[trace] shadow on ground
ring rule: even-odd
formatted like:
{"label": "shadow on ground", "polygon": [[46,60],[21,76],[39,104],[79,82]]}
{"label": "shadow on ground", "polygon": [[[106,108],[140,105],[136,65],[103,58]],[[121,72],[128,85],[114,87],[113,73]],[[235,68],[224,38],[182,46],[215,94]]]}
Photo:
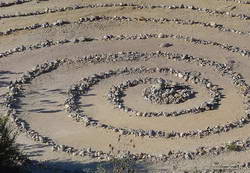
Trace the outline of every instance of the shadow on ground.
{"label": "shadow on ground", "polygon": [[[54,160],[49,160],[47,161],[42,163],[38,165],[30,166],[26,167],[27,170],[32,173],[112,173],[114,169],[113,168],[113,163],[106,161],[95,162],[85,163],[75,161],[67,160],[62,161]],[[132,169],[136,172],[151,172],[145,168],[146,163],[139,163],[135,165],[134,164]],[[124,171],[124,173],[126,173],[129,171]]]}

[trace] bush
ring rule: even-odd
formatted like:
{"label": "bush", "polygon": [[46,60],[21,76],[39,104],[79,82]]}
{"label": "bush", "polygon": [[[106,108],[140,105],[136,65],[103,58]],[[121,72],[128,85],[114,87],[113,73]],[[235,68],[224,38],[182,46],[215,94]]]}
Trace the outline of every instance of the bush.
{"label": "bush", "polygon": [[240,151],[241,148],[239,148],[241,147],[235,144],[227,144],[226,147],[229,151]]}
{"label": "bush", "polygon": [[[3,117],[0,117],[0,166],[0,172],[7,172],[6,169],[9,172],[17,172],[19,166],[25,161],[25,157],[24,156],[18,148],[15,142],[17,136],[17,132],[15,132],[13,128],[12,129],[8,123],[8,119]],[[3,171],[1,171],[1,170],[5,170]]]}

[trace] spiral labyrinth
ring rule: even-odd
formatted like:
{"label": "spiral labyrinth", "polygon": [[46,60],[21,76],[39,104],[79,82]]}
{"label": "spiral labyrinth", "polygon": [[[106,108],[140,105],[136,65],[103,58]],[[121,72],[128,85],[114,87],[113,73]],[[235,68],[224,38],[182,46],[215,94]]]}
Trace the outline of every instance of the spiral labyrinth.
{"label": "spiral labyrinth", "polygon": [[[65,152],[75,155],[104,159],[123,154],[129,154],[138,159],[161,160],[180,159],[192,159],[205,155],[217,155],[229,152],[228,145],[236,145],[239,151],[245,152],[250,149],[249,127],[250,119],[250,89],[248,84],[250,80],[250,45],[250,5],[249,1],[228,0],[200,1],[191,0],[165,1],[100,1],[93,0],[84,2],[79,0],[19,1],[7,1],[0,3],[0,87],[4,110],[20,130],[36,141],[50,145],[54,151]],[[7,92],[4,86],[9,86]]]}

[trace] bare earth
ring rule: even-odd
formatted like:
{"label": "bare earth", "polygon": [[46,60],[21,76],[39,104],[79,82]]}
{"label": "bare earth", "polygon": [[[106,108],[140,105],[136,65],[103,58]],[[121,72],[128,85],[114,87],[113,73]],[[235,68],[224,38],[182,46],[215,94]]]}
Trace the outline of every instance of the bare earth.
{"label": "bare earth", "polygon": [[[68,21],[71,23],[61,26],[19,31],[6,35],[0,35],[0,53],[22,45],[27,46],[49,40],[73,39],[79,37],[99,38],[99,40],[75,44],[70,43],[16,53],[0,58],[0,114],[5,115],[3,103],[9,82],[18,78],[24,72],[31,69],[38,64],[58,59],[66,58],[70,59],[98,53],[111,53],[135,51],[144,52],[165,51],[169,52],[187,54],[208,59],[227,64],[232,63],[233,70],[241,74],[249,85],[250,81],[250,57],[211,45],[195,44],[182,40],[170,38],[157,38],[130,40],[118,40],[108,41],[100,40],[106,34],[119,35],[128,35],[158,33],[181,35],[237,46],[242,49],[250,50],[250,20],[243,20],[239,18],[221,15],[216,15],[184,9],[173,10],[160,8],[144,9],[135,9],[131,7],[101,7],[99,8],[89,8],[21,17],[13,17],[0,19],[0,32],[4,32],[11,28],[18,28],[47,22],[52,23],[58,20]],[[200,72],[202,77],[206,78],[221,88],[223,96],[218,109],[194,114],[189,114],[177,117],[136,117],[113,107],[107,100],[106,94],[113,85],[117,85],[129,79],[136,79],[140,77],[160,77],[178,82],[181,80],[176,77],[158,74],[122,75],[103,80],[92,88],[88,96],[83,96],[80,100],[81,110],[91,117],[104,123],[118,127],[149,130],[153,129],[167,131],[186,131],[204,129],[209,126],[222,125],[240,119],[244,111],[243,99],[227,77],[220,76],[209,67],[203,67],[190,63],[173,61],[162,58],[152,59],[147,61],[88,64],[66,64],[51,72],[42,75],[36,78],[29,84],[25,86],[23,91],[26,96],[22,98],[18,116],[29,124],[31,128],[43,135],[52,138],[55,142],[79,148],[90,148],[110,152],[110,143],[114,148],[114,152],[126,150],[135,153],[145,152],[154,155],[166,154],[170,151],[191,151],[200,146],[214,146],[249,137],[250,125],[217,134],[213,134],[202,138],[196,137],[164,139],[160,138],[138,137],[130,135],[125,135],[118,141],[119,134],[106,129],[84,126],[68,117],[64,109],[64,102],[66,98],[66,93],[70,86],[85,77],[98,73],[125,67],[170,67],[182,71],[191,71]],[[216,168],[222,166],[242,164],[250,161],[249,150],[237,152],[231,151],[215,156],[204,155],[192,160],[181,159],[164,162],[150,163],[148,169],[164,169],[172,172],[191,171]],[[56,161],[57,169],[66,169],[86,167],[91,166],[91,162],[100,162],[90,158],[70,155],[62,152],[53,152],[50,147],[35,141],[21,133],[17,142],[24,147],[25,152],[30,153],[33,160],[44,161]],[[128,89],[124,98],[124,103],[130,107],[144,112],[157,111],[174,111],[198,105],[208,99],[209,95],[204,88],[192,83],[185,82],[197,92],[196,97],[180,104],[158,105],[145,101],[142,96],[142,91],[147,85],[140,85]],[[222,11],[228,11],[234,14],[245,14],[250,16],[250,4],[243,4],[232,1],[216,0],[165,0],[126,0],[127,3],[133,3],[142,5],[192,5],[196,7]],[[27,3],[5,7],[0,7],[0,15],[24,13],[42,11],[47,8],[56,8],[87,4],[120,3],[126,1],[105,0],[54,0],[42,1],[38,3],[35,0]],[[191,20],[202,22],[214,22],[228,28],[237,30],[247,33],[242,35],[231,32],[224,32],[217,29],[198,25],[185,25],[173,23],[159,23],[140,21],[127,21],[105,20],[78,24],[73,23],[81,18],[91,16],[117,16],[153,18],[159,18],[164,17],[170,19],[178,18],[186,21]],[[159,46],[163,43],[171,43],[172,46],[163,48]],[[250,172],[250,169],[238,169],[234,172]],[[0,0],[0,2],[13,2],[10,0]],[[51,166],[53,163],[45,163]]]}

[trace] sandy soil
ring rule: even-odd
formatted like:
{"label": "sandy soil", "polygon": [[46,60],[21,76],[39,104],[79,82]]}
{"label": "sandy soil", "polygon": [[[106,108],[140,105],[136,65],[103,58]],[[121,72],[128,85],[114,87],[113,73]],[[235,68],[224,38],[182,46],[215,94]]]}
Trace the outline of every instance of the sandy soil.
{"label": "sandy soil", "polygon": [[[118,127],[140,129],[155,129],[167,131],[184,131],[202,129],[238,120],[244,112],[243,99],[227,77],[220,76],[209,67],[200,67],[194,64],[169,60],[160,57],[148,61],[111,63],[107,64],[76,64],[64,65],[54,71],[42,75],[36,78],[29,84],[24,87],[24,97],[22,98],[18,116],[30,124],[31,128],[59,143],[79,148],[84,147],[90,147],[96,150],[110,151],[110,143],[116,150],[127,150],[133,153],[144,152],[157,155],[173,150],[190,151],[200,146],[213,146],[223,144],[229,141],[240,139],[246,139],[249,135],[250,125],[216,135],[212,135],[202,138],[197,137],[165,139],[128,136],[122,136],[119,142],[117,133],[99,128],[86,127],[68,117],[63,105],[66,98],[66,93],[70,86],[83,78],[93,74],[123,67],[137,67],[141,66],[154,67],[172,67],[181,71],[196,71],[220,87],[224,96],[218,109],[196,114],[189,114],[178,117],[172,117],[144,118],[131,116],[127,113],[114,108],[107,100],[106,96],[107,92],[112,85],[116,85],[126,80],[149,76],[160,77],[178,82],[181,81],[172,75],[165,76],[158,74],[123,75],[104,80],[93,87],[88,96],[84,96],[80,98],[81,109],[90,116],[104,123]],[[197,25],[185,25],[170,23],[158,23],[139,21],[106,21],[90,22],[79,24],[73,23],[82,17],[93,16],[118,16],[159,18],[164,17],[171,19],[175,18],[205,22],[215,22],[228,28],[246,32],[249,32],[250,20],[243,20],[227,16],[215,15],[184,9],[175,10],[163,9],[134,9],[130,7],[104,7],[100,8],[90,8],[32,16],[0,19],[0,32],[13,28],[23,27],[47,22],[52,23],[59,19],[72,22],[63,26],[54,26],[50,28],[40,28],[32,30],[19,31],[5,36],[0,36],[0,53],[21,45],[26,46],[48,40],[72,39],[78,37],[102,38],[106,34],[118,35],[122,34],[126,35],[154,33],[178,34],[240,47],[249,50],[250,35],[241,35],[236,33],[219,31],[215,28],[204,27]],[[3,102],[8,83],[17,78],[24,72],[43,62],[63,58],[71,59],[97,53],[112,53],[132,51],[149,52],[158,50],[192,55],[210,59],[222,63],[228,63],[233,61],[233,70],[243,75],[247,82],[250,82],[250,69],[249,57],[214,46],[210,45],[193,44],[182,40],[167,38],[153,38],[142,40],[105,41],[100,40],[76,44],[72,43],[13,54],[6,57],[0,58],[0,114],[4,114]],[[215,157],[207,156],[200,157],[194,160],[187,160],[169,161],[169,163],[149,163],[149,169],[162,168],[170,171],[177,171],[213,168],[217,166],[231,165],[250,161],[249,151],[241,152],[229,152]],[[26,152],[30,153],[32,159],[42,161],[53,161],[45,164],[55,165],[60,169],[67,169],[73,166],[77,169],[83,166],[88,167],[97,161],[89,158],[74,157],[60,152],[52,152],[50,147],[33,141],[22,133],[17,140]],[[145,101],[142,96],[142,91],[147,85],[141,85],[128,89],[124,98],[125,104],[140,111],[170,111],[188,108],[198,105],[209,98],[207,91],[201,86],[187,82],[197,93],[196,97],[185,102],[175,105],[155,105]],[[222,11],[229,11],[235,14],[243,14],[250,15],[250,5],[236,3],[232,1],[228,2],[221,0],[208,1],[183,0],[173,1],[153,0],[135,1],[129,0],[125,2],[140,4],[171,5],[178,5],[182,4]],[[36,1],[8,7],[0,7],[0,15],[39,11],[49,8],[55,8],[87,4],[110,3],[119,3],[113,0],[98,1],[94,0],[51,0],[38,3]],[[167,48],[161,48],[160,44],[166,42],[174,45]],[[237,170],[244,172],[248,170]]]}

